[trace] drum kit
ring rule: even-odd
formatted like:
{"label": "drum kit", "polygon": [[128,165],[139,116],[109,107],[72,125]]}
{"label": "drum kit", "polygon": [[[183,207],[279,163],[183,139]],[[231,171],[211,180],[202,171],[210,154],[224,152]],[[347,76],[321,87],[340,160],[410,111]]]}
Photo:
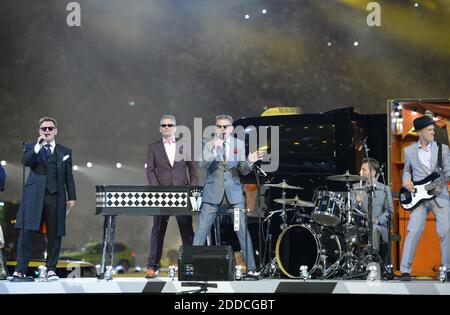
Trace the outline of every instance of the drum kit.
{"label": "drum kit", "polygon": [[[323,279],[335,278],[348,279],[364,275],[368,262],[364,255],[364,248],[368,246],[369,235],[369,227],[367,214],[361,211],[356,204],[354,190],[350,183],[367,180],[364,177],[347,173],[344,174],[329,176],[327,180],[345,182],[348,191],[343,193],[330,191],[325,187],[319,187],[315,190],[312,202],[303,200],[296,196],[292,198],[286,198],[286,190],[302,190],[301,187],[288,185],[284,180],[277,184],[266,184],[265,186],[282,189],[281,198],[273,200],[282,206],[280,210],[271,211],[265,220],[270,227],[273,215],[280,215],[282,222],[280,227],[281,231],[276,243],[275,258],[271,258],[269,264],[264,267],[263,272],[267,275],[274,277],[281,272],[289,278],[300,278],[305,280],[310,278]],[[287,222],[287,213],[292,213],[296,220]]]}

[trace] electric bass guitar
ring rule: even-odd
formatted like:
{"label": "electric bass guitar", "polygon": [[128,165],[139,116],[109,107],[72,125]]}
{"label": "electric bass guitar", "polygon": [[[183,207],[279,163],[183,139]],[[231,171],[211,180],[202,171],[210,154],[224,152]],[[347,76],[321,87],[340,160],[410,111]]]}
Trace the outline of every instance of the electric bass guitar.
{"label": "electric bass guitar", "polygon": [[441,175],[438,172],[434,172],[428,176],[420,181],[414,181],[415,192],[411,192],[403,187],[401,189],[399,193],[399,197],[401,206],[406,210],[411,211],[421,204],[422,201],[427,200],[431,200],[441,193],[442,189],[445,188],[450,177]]}

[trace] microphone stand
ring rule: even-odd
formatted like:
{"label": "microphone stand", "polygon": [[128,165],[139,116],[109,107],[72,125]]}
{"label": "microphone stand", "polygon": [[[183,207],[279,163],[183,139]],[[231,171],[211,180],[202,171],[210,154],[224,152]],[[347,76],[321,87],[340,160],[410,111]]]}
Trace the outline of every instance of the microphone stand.
{"label": "microphone stand", "polygon": [[190,290],[178,292],[177,291],[176,295],[185,294],[196,294],[204,292],[206,293],[208,290],[208,288],[216,288],[219,286],[215,283],[208,283],[208,281],[204,281],[206,282],[182,282],[181,285],[183,287],[195,287],[199,286],[200,288],[201,289]]}
{"label": "microphone stand", "polygon": [[[25,183],[26,167],[24,161],[22,160],[22,202],[25,195]],[[21,203],[22,211],[22,221],[20,234],[24,232],[25,228],[25,219],[26,213],[25,215],[25,210],[22,204]],[[19,279],[18,281],[23,282],[30,282],[34,281],[34,277],[28,276],[23,279]],[[25,152],[26,150],[26,143],[22,141],[22,149],[23,155],[22,159],[24,159]],[[23,253],[23,239],[22,242],[22,247],[20,251]],[[19,246],[19,244],[16,245]],[[11,280],[14,281],[14,280],[15,279]]]}
{"label": "microphone stand", "polygon": [[385,175],[382,167],[380,171],[380,172],[384,186],[384,195],[385,193],[384,202],[384,208],[385,212],[387,209],[387,235],[388,239],[387,260],[387,264],[385,264],[387,275],[387,279],[391,281],[394,277],[393,273],[392,260],[392,249],[391,228],[391,209],[393,213],[393,210],[388,203],[388,194],[387,187],[385,179]]}
{"label": "microphone stand", "polygon": [[[25,185],[26,171],[26,167],[24,163],[24,161],[22,161],[22,196],[26,195],[25,194]],[[22,209],[22,231],[24,231],[25,223],[25,217],[24,208],[22,207],[23,211]],[[23,157],[22,157],[23,159],[25,154],[26,148],[26,142],[22,142],[22,147]]]}
{"label": "microphone stand", "polygon": [[[248,248],[248,242],[252,240],[248,239],[249,232],[248,227],[247,213],[247,209],[243,209],[237,208],[239,209],[233,209],[228,210],[234,214],[234,211],[239,211],[239,218],[240,216],[240,212],[242,212],[244,216],[244,227],[245,225],[244,231],[245,235],[244,239],[245,243],[244,249],[245,257],[246,273],[248,274],[249,271],[248,266],[249,255]],[[256,280],[258,279],[247,275],[242,277],[242,280]],[[253,252],[249,254],[253,255]]]}
{"label": "microphone stand", "polygon": [[[369,170],[367,195],[368,199],[368,229],[369,227],[368,236],[368,245],[366,249],[366,257],[369,261],[367,263],[380,261],[381,260],[377,252],[373,247],[373,226],[372,217],[373,201],[375,193],[373,179],[371,174],[372,166],[369,159],[368,164]],[[365,138],[363,142],[364,153],[366,158],[370,158],[368,153],[370,150],[368,147],[366,142],[367,138]]]}
{"label": "microphone stand", "polygon": [[263,233],[262,228],[263,230],[262,224],[262,220],[260,210],[260,178],[261,168],[255,164],[254,165],[254,171],[256,179],[257,187],[256,202],[255,207],[257,211],[258,217],[258,225],[259,243],[258,241],[259,249],[259,269],[261,269],[263,265],[262,256],[261,257],[262,251],[262,238]]}
{"label": "microphone stand", "polygon": [[[247,275],[249,271],[248,264],[249,259],[248,246],[248,233],[249,235],[248,227],[247,216],[247,212],[245,208],[242,210],[244,214],[245,233],[245,255],[246,271]],[[245,277],[242,278],[245,280]],[[240,209],[239,211],[241,211]],[[253,253],[252,254],[253,256]]]}

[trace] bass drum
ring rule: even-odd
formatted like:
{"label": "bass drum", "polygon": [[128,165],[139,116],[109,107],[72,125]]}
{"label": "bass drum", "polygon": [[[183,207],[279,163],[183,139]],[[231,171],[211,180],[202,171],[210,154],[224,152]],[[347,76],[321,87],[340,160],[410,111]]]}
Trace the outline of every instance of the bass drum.
{"label": "bass drum", "polygon": [[276,258],[278,265],[283,273],[290,278],[300,278],[300,267],[304,265],[308,267],[308,273],[314,278],[328,278],[336,274],[339,269],[339,262],[344,252],[345,241],[343,236],[332,231],[330,228],[317,225],[292,225],[282,232],[277,240],[276,249]]}

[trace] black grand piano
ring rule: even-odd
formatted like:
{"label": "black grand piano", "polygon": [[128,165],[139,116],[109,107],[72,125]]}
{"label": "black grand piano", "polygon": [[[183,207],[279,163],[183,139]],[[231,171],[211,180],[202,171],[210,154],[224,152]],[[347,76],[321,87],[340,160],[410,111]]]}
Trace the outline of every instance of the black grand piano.
{"label": "black grand piano", "polygon": [[[267,172],[267,177],[260,177],[260,193],[256,201],[260,214],[264,219],[270,211],[281,209],[281,205],[273,201],[281,197],[281,190],[277,188],[265,187],[263,183],[280,183],[284,180],[290,185],[303,187],[303,190],[287,190],[287,198],[293,198],[297,195],[303,200],[312,201],[316,187],[326,187],[331,191],[342,192],[346,191],[345,183],[326,180],[328,176],[347,173],[358,174],[364,153],[361,149],[364,138],[370,149],[369,155],[382,163],[387,162],[387,114],[363,114],[355,113],[352,108],[340,108],[335,110],[321,113],[254,117],[245,118],[235,121],[234,125],[243,127],[246,131],[252,128],[267,128],[267,145],[269,153],[271,148],[270,129],[276,126],[279,130],[279,165],[277,170],[273,172]],[[266,256],[273,256],[280,229],[281,220],[280,216],[275,216],[270,227],[271,240],[269,249],[261,248],[261,230],[257,225],[261,225],[255,217],[249,219],[249,227],[255,250],[259,247],[259,253],[265,253],[267,249],[271,254]],[[239,246],[230,222],[222,219],[221,238],[223,244],[231,244],[236,250]],[[255,173],[242,177],[243,184],[257,184]],[[255,254],[256,259],[263,258],[264,254],[259,255]],[[267,227],[262,227],[265,232]]]}
{"label": "black grand piano", "polygon": [[[332,189],[341,190],[341,185],[325,180],[330,175],[342,174],[348,171],[353,174],[358,173],[364,153],[360,148],[363,140],[367,137],[367,143],[370,150],[369,155],[382,163],[387,161],[387,127],[386,114],[378,114],[364,115],[353,112],[353,108],[342,108],[316,114],[308,114],[275,116],[253,117],[237,120],[233,125],[242,126],[247,130],[251,127],[259,128],[266,126],[269,137],[267,145],[270,152],[271,147],[270,130],[273,126],[279,127],[279,168],[274,172],[269,172],[264,181],[281,182],[284,178],[289,184],[303,187],[302,198],[311,199],[316,187],[322,185],[328,185]],[[241,179],[245,183],[255,183],[255,175],[250,175]]]}

